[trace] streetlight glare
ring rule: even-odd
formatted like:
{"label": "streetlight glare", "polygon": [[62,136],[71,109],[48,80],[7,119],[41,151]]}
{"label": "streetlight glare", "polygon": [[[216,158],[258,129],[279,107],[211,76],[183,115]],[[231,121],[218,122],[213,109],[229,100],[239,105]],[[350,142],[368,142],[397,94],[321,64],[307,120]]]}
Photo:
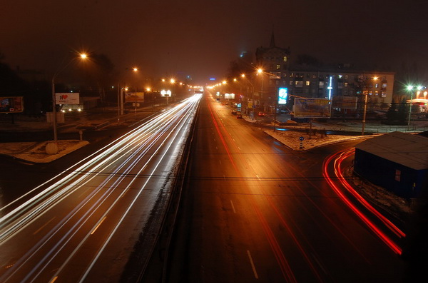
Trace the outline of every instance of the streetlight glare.
{"label": "streetlight glare", "polygon": [[261,74],[263,71],[263,69],[262,68],[258,68],[257,71],[257,73]]}
{"label": "streetlight glare", "polygon": [[409,91],[413,90],[413,86],[412,85],[408,85],[407,88],[408,92]]}
{"label": "streetlight glare", "polygon": [[81,53],[80,56],[81,59],[87,59],[88,55],[85,53]]}
{"label": "streetlight glare", "polygon": [[138,71],[138,69],[139,68],[135,67],[133,69],[134,72]]}

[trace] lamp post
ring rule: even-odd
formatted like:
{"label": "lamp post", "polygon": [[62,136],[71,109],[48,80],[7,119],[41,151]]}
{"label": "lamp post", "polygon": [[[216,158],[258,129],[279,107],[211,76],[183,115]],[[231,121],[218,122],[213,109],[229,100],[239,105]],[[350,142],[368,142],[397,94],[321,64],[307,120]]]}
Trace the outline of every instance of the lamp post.
{"label": "lamp post", "polygon": [[413,95],[413,91],[416,87],[416,91],[417,89],[419,93],[424,87],[419,85],[420,86],[415,87],[411,85],[408,85],[406,88],[410,93],[409,109],[408,122],[408,126],[410,126],[411,122],[411,117],[412,109],[413,103],[412,105]]}
{"label": "lamp post", "polygon": [[[367,90],[365,94],[363,88],[364,102],[363,114],[362,127],[362,135],[366,134],[365,133],[366,116],[367,110],[367,103],[369,91],[369,87],[367,85],[367,80],[366,78],[364,82],[364,86]],[[374,82],[378,80],[378,77],[376,76],[372,78]]]}
{"label": "lamp post", "polygon": [[367,98],[368,94],[367,93],[362,95],[364,95],[364,108],[363,112],[362,129],[362,135],[364,135],[365,131],[366,116],[367,108]]}
{"label": "lamp post", "polygon": [[[48,143],[46,147],[46,152],[49,154],[54,154],[58,153],[58,149],[57,140],[58,140],[57,133],[57,116],[56,105],[55,84],[55,80],[59,73],[63,70],[72,62],[74,58],[70,60],[68,64],[64,65],[64,67],[56,72],[54,74],[52,78],[52,108],[53,136],[53,141],[52,143]],[[88,55],[84,53],[80,53],[79,56],[81,60],[87,59]]]}
{"label": "lamp post", "polygon": [[264,83],[263,74],[264,72],[262,68],[258,68],[257,71],[257,73],[261,75],[261,84],[260,99],[260,105],[262,101],[262,99],[264,88]]}
{"label": "lamp post", "polygon": [[[253,84],[251,83],[250,79],[247,79],[248,84],[249,83],[251,87],[250,91],[251,95],[251,113],[254,108],[254,93],[255,89]],[[246,77],[245,74],[242,74],[241,77],[244,78]],[[252,118],[254,119],[254,114]],[[247,107],[248,109],[248,106]]]}
{"label": "lamp post", "polygon": [[[120,116],[123,116],[124,114],[124,90],[127,91],[128,89],[128,87],[122,87],[119,82],[118,89],[118,121],[120,120]],[[133,67],[131,68],[127,68],[124,70],[131,70],[134,72],[138,72],[138,68],[137,67]]]}
{"label": "lamp post", "polygon": [[409,109],[408,120],[408,126],[410,126],[411,122],[411,113],[412,107],[413,91],[414,87],[411,85],[410,85],[406,88],[410,93]]}

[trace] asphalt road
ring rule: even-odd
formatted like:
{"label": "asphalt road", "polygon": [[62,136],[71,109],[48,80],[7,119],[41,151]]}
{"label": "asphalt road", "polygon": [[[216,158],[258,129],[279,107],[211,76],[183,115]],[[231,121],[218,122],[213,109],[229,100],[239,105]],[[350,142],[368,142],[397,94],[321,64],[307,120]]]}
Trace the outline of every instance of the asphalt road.
{"label": "asphalt road", "polygon": [[196,132],[196,142],[191,154],[189,182],[184,192],[176,230],[171,244],[172,250],[167,271],[164,278],[165,282],[401,282],[405,267],[399,256],[395,253],[352,212],[334,192],[323,177],[323,161],[333,152],[353,146],[352,142],[320,148],[304,152],[294,152],[267,135],[256,126],[246,123],[230,113],[230,109],[221,105],[207,94],[202,102]]}
{"label": "asphalt road", "polygon": [[199,101],[197,96],[163,112],[123,135],[96,152],[89,155],[63,170],[56,169],[58,174],[15,200],[3,205],[0,210],[0,267],[0,282],[118,282],[125,264],[147,220],[154,215],[153,208],[159,200],[167,198],[170,190],[169,183],[173,176],[177,158],[179,158]]}

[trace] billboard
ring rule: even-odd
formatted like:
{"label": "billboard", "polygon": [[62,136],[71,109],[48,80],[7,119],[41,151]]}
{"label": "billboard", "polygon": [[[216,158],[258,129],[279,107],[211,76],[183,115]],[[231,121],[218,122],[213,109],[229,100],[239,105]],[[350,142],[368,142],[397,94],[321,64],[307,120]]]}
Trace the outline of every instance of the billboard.
{"label": "billboard", "polygon": [[233,93],[225,93],[225,94],[224,98],[227,99],[235,99],[235,94]]}
{"label": "billboard", "polygon": [[79,93],[55,93],[55,102],[57,105],[60,104],[79,104]]}
{"label": "billboard", "polygon": [[161,90],[161,96],[164,97],[171,97],[171,90]]}
{"label": "billboard", "polygon": [[279,88],[278,91],[278,104],[281,105],[285,105],[287,103],[288,95],[288,88]]}
{"label": "billboard", "polygon": [[144,92],[126,92],[125,95],[125,102],[144,102]]}
{"label": "billboard", "polygon": [[293,111],[294,113],[294,117],[299,118],[330,118],[331,114],[330,100],[321,98],[295,98],[294,103]]}
{"label": "billboard", "polygon": [[14,113],[23,112],[24,108],[23,97],[0,97],[0,113]]}

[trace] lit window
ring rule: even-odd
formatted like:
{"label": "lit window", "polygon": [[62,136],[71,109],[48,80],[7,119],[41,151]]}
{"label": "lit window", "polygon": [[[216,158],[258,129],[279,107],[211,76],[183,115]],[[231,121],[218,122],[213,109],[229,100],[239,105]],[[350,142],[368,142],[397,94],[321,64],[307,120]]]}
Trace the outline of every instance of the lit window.
{"label": "lit window", "polygon": [[376,83],[375,86],[375,88],[379,88],[379,84]]}
{"label": "lit window", "polygon": [[309,86],[310,85],[310,81],[306,81],[306,86]]}
{"label": "lit window", "polygon": [[277,64],[276,67],[277,70],[281,68],[281,65],[279,64]]}
{"label": "lit window", "polygon": [[289,83],[290,87],[291,86],[293,85],[293,81],[291,80]]}
{"label": "lit window", "polygon": [[283,58],[284,63],[285,61],[286,63],[288,59],[285,55]]}
{"label": "lit window", "polygon": [[346,81],[344,84],[345,87],[348,87],[348,83]]}
{"label": "lit window", "polygon": [[303,87],[303,81],[295,81],[295,86],[298,87]]}

